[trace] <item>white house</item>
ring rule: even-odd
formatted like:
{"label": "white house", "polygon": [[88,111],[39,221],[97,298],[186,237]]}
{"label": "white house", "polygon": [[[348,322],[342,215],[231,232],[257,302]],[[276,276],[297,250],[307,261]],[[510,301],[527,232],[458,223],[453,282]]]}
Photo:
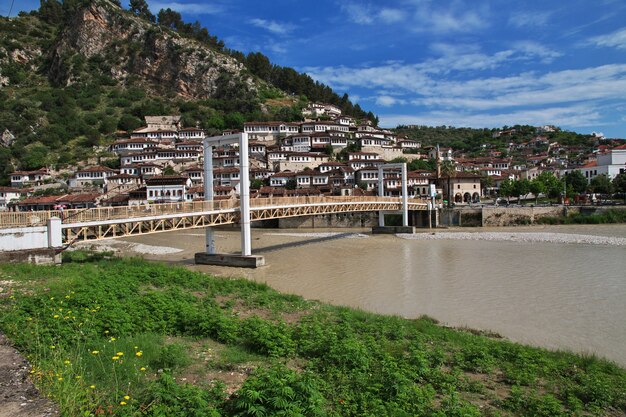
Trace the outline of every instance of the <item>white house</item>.
{"label": "white house", "polygon": [[117,172],[110,168],[102,166],[94,166],[79,170],[78,170],[73,177],[69,179],[69,188],[97,187],[102,188],[108,183],[108,178],[117,174]]}
{"label": "white house", "polygon": [[20,190],[15,188],[9,187],[0,187],[0,211],[7,210],[9,203],[13,202],[18,201],[21,195]]}
{"label": "white house", "polygon": [[11,187],[23,187],[31,185],[41,185],[47,180],[51,178],[51,175],[49,174],[47,169],[43,168],[38,170],[32,171],[17,171],[10,174],[11,180]]}
{"label": "white house", "polygon": [[192,183],[189,178],[181,176],[174,175],[172,176],[164,176],[154,177],[146,180],[146,194],[148,202],[180,202],[185,200],[187,189],[191,187]]}

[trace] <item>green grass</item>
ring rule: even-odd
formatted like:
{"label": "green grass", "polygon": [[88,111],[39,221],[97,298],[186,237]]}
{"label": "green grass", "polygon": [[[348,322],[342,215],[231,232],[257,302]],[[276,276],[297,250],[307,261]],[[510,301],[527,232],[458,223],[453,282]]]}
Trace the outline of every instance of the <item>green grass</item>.
{"label": "green grass", "polygon": [[549,416],[626,415],[626,371],[612,363],[590,356],[580,356],[519,345],[502,339],[441,327],[432,319],[409,320],[308,301],[292,295],[282,295],[261,284],[243,280],[219,279],[184,269],[133,259],[109,259],[105,256],[75,252],[64,266],[0,265],[0,280],[11,282],[0,298],[0,328],[32,362],[32,377],[41,390],[60,404],[64,416],[111,414],[122,416],[417,416]]}

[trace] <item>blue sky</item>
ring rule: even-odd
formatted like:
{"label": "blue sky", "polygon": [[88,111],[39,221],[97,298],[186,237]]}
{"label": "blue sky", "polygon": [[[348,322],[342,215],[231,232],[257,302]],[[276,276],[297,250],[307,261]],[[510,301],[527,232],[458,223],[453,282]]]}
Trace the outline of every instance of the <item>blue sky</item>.
{"label": "blue sky", "polygon": [[[229,48],[244,52],[261,51],[277,64],[295,68],[332,87],[340,94],[347,92],[352,100],[381,117],[381,125],[388,127],[405,124],[493,127],[517,124],[545,125],[552,124],[582,133],[601,132],[608,137],[626,137],[626,3],[622,0],[519,1],[489,0],[389,0],[385,1],[321,0],[310,2],[291,0],[254,1],[248,0],[179,0],[175,2],[147,0],[153,12],[169,7],[180,12],[186,21],[198,20],[213,34],[224,40]],[[16,9],[38,8],[39,0],[16,1]],[[5,15],[11,1],[1,0],[0,13]]]}

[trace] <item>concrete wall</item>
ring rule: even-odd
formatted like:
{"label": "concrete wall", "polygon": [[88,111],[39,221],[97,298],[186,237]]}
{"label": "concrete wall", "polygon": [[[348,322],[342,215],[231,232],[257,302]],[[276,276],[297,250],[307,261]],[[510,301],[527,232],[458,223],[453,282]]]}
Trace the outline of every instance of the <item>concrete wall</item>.
{"label": "concrete wall", "polygon": [[549,207],[510,207],[506,208],[500,207],[486,207],[482,209],[482,226],[508,226],[532,224],[538,219],[544,217],[559,217],[565,214],[580,212],[578,207],[568,207],[565,209],[561,206],[553,206]]}
{"label": "concrete wall", "polygon": [[23,263],[44,264],[48,265],[55,264],[60,264],[62,256],[60,252],[53,249],[49,249],[44,249],[19,250],[13,251],[0,251],[0,263]]}
{"label": "concrete wall", "polygon": [[44,226],[38,227],[26,227],[18,228],[0,229],[0,252],[5,251],[13,251],[35,249],[48,248],[48,228]]}
{"label": "concrete wall", "polygon": [[324,215],[297,217],[279,219],[279,228],[357,228],[361,227],[368,228],[378,225],[378,218],[376,213],[366,212],[360,213],[341,213]]}

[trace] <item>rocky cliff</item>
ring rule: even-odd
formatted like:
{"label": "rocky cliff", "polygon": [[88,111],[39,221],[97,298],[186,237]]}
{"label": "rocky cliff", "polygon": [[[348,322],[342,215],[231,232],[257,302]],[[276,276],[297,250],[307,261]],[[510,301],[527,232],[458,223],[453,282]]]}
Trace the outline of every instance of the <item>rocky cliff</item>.
{"label": "rocky cliff", "polygon": [[96,63],[102,72],[120,84],[139,83],[153,92],[161,94],[173,94],[190,99],[204,99],[214,97],[220,88],[238,85],[253,91],[257,90],[258,84],[241,63],[234,59],[194,40],[183,38],[173,31],[140,19],[107,0],[98,0],[79,10],[61,32],[51,53],[50,78],[60,85],[69,85],[81,79],[85,60],[75,58],[78,53],[89,63]]}

